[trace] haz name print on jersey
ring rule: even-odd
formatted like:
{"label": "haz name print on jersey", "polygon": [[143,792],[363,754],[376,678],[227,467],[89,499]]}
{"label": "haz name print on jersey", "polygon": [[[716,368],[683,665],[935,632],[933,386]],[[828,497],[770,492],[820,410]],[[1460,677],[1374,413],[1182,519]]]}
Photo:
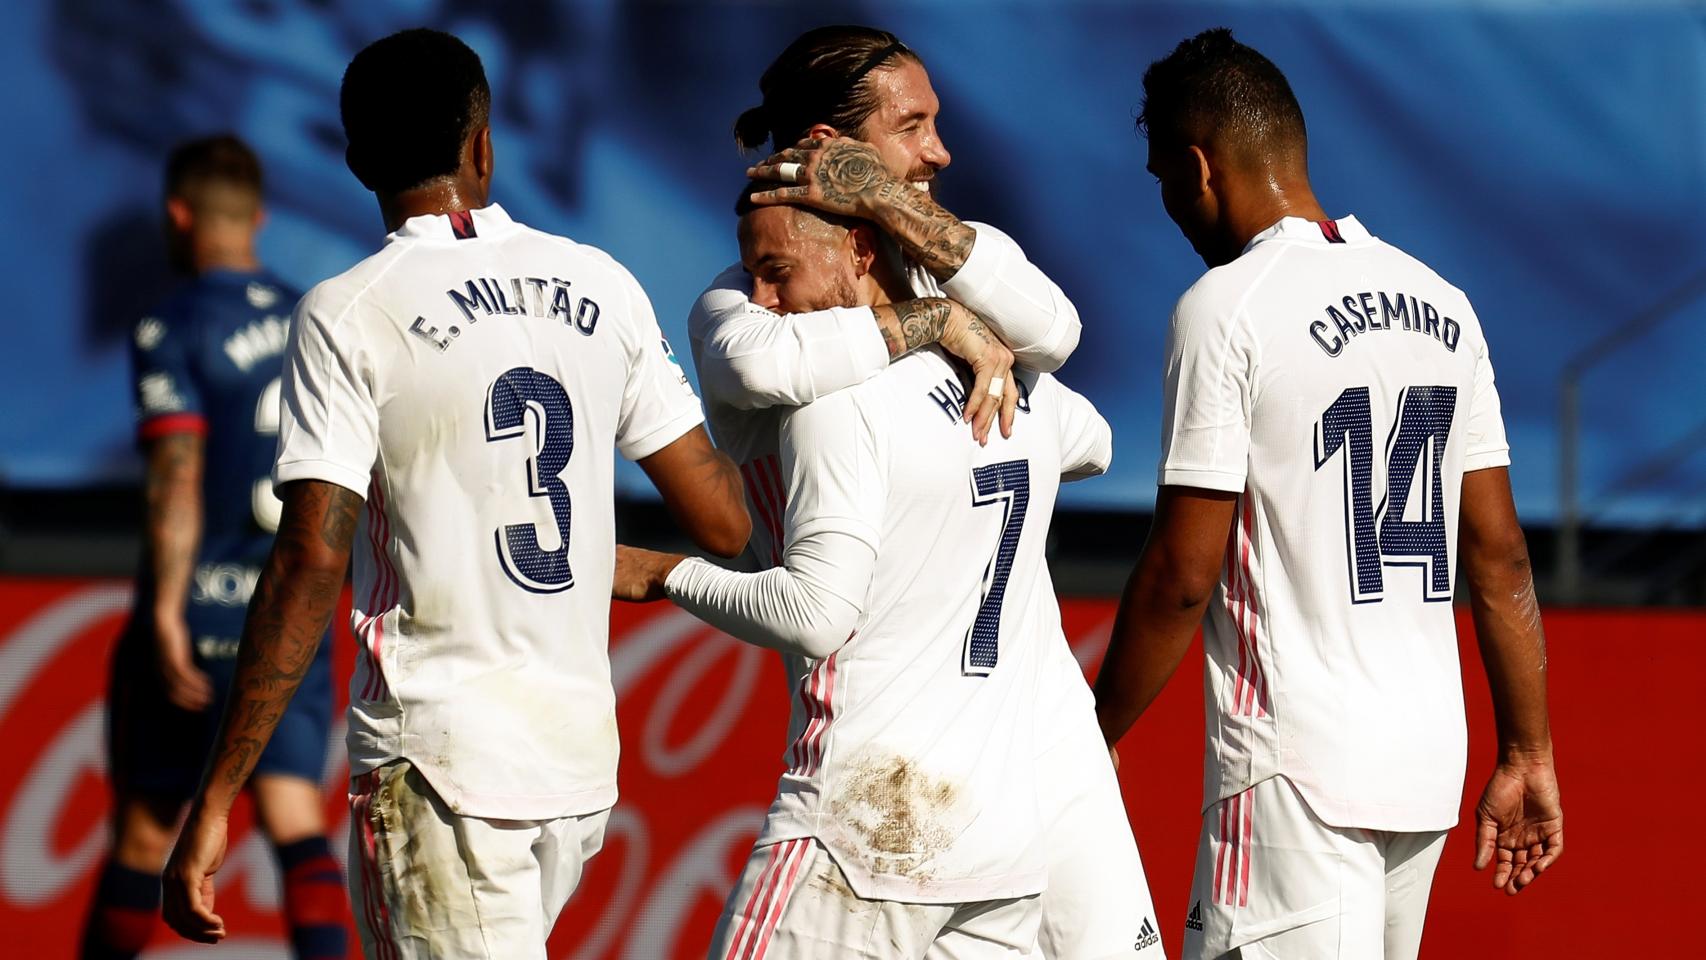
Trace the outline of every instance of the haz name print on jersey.
{"label": "haz name print on jersey", "polygon": [[1343,311],[1333,305],[1325,306],[1327,320],[1317,319],[1310,324],[1310,336],[1329,357],[1339,357],[1347,343],[1360,334],[1371,331],[1393,330],[1395,320],[1399,329],[1428,335],[1442,343],[1449,352],[1455,352],[1461,333],[1460,323],[1449,317],[1444,317],[1429,303],[1396,292],[1390,299],[1386,293],[1361,292],[1342,296]]}
{"label": "haz name print on jersey", "polygon": [[[518,277],[503,279],[481,277],[467,280],[462,286],[448,289],[446,295],[459,311],[466,325],[476,324],[483,316],[511,316],[539,318],[560,322],[589,337],[595,332],[600,313],[599,303],[583,296],[571,305],[570,281],[558,278]],[[444,331],[418,315],[409,330],[444,352],[462,334],[462,326],[450,322]]]}

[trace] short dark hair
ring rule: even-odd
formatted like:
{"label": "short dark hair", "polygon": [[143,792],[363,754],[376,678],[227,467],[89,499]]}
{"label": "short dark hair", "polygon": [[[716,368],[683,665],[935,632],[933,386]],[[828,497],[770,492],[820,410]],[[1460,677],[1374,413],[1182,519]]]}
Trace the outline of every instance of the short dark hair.
{"label": "short dark hair", "polygon": [[166,162],[164,190],[166,196],[187,199],[194,205],[205,187],[214,184],[232,186],[253,194],[257,203],[262,193],[262,170],[257,156],[249,146],[235,135],[224,133],[183,142],[172,150]]}
{"label": "short dark hair", "polygon": [[1190,144],[1229,143],[1243,149],[1287,150],[1306,147],[1306,129],[1301,108],[1285,76],[1274,63],[1254,49],[1235,40],[1229,28],[1209,29],[1179,43],[1171,53],[1147,67],[1142,79],[1144,98],[1136,127],[1153,141]]}
{"label": "short dark hair", "polygon": [[490,92],[479,56],[455,35],[419,27],[395,33],[364,47],[351,61],[342,78],[340,110],[348,146],[346,158],[351,170],[367,188],[377,193],[398,193],[455,173],[461,163],[461,147],[471,133],[489,121]]}
{"label": "short dark hair", "polygon": [[778,149],[797,143],[815,123],[825,123],[844,135],[852,135],[879,106],[878,96],[870,84],[869,74],[904,57],[922,63],[918,56],[888,31],[857,25],[833,25],[810,30],[793,41],[765,71],[758,82],[763,99],[760,105],[744,111],[733,125],[737,143],[745,150],[756,150],[768,140]]}

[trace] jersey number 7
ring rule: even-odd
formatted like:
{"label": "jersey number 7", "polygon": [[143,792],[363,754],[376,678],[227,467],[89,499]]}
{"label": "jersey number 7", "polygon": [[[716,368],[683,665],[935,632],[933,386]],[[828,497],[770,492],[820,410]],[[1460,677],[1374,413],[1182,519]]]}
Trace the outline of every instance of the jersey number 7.
{"label": "jersey number 7", "polygon": [[[1453,386],[1411,386],[1400,391],[1396,420],[1386,443],[1386,489],[1378,508],[1372,503],[1373,429],[1369,387],[1362,386],[1345,389],[1323,414],[1316,426],[1314,463],[1317,472],[1343,449],[1346,539],[1352,603],[1378,602],[1384,598],[1384,566],[1418,566],[1423,568],[1423,599],[1430,602],[1449,601],[1452,593],[1445,521],[1442,461],[1455,413],[1457,389]],[[1422,482],[1417,520],[1404,519],[1416,479]]]}
{"label": "jersey number 7", "polygon": [[1001,505],[1004,511],[1004,520],[996,551],[985,571],[986,592],[973,625],[967,635],[962,656],[962,674],[968,676],[985,676],[992,672],[998,661],[1000,620],[1005,591],[1028,509],[1029,491],[1028,460],[1013,460],[974,468],[972,472],[974,507]]}

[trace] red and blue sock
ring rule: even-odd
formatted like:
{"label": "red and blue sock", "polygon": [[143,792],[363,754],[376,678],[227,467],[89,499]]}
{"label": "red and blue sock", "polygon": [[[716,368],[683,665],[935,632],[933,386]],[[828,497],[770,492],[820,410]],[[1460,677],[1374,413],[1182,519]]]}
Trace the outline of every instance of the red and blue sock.
{"label": "red and blue sock", "polygon": [[161,879],[158,874],[137,871],[108,860],[102,869],[84,931],[80,957],[84,960],[130,960],[140,953],[152,934],[160,913]]}
{"label": "red and blue sock", "polygon": [[275,851],[283,877],[284,914],[296,960],[343,960],[347,950],[349,914],[344,878],[325,836],[315,836],[276,847]]}

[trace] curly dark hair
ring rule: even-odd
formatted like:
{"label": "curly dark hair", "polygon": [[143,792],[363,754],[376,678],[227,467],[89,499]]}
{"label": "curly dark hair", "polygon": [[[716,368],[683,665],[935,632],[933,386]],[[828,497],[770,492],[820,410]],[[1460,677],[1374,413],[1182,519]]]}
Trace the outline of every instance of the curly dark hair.
{"label": "curly dark hair", "polygon": [[1144,97],[1136,127],[1152,141],[1174,144],[1228,143],[1247,148],[1302,148],[1306,143],[1306,130],[1302,110],[1282,71],[1264,55],[1234,39],[1229,28],[1209,29],[1181,42],[1170,54],[1148,66],[1142,78]]}
{"label": "curly dark hair", "polygon": [[343,75],[339,106],[348,145],[346,157],[350,169],[368,189],[381,194],[401,192],[457,172],[463,144],[472,132],[489,122],[491,96],[480,57],[456,36],[435,30],[419,28],[401,31],[374,42],[357,53]]}

